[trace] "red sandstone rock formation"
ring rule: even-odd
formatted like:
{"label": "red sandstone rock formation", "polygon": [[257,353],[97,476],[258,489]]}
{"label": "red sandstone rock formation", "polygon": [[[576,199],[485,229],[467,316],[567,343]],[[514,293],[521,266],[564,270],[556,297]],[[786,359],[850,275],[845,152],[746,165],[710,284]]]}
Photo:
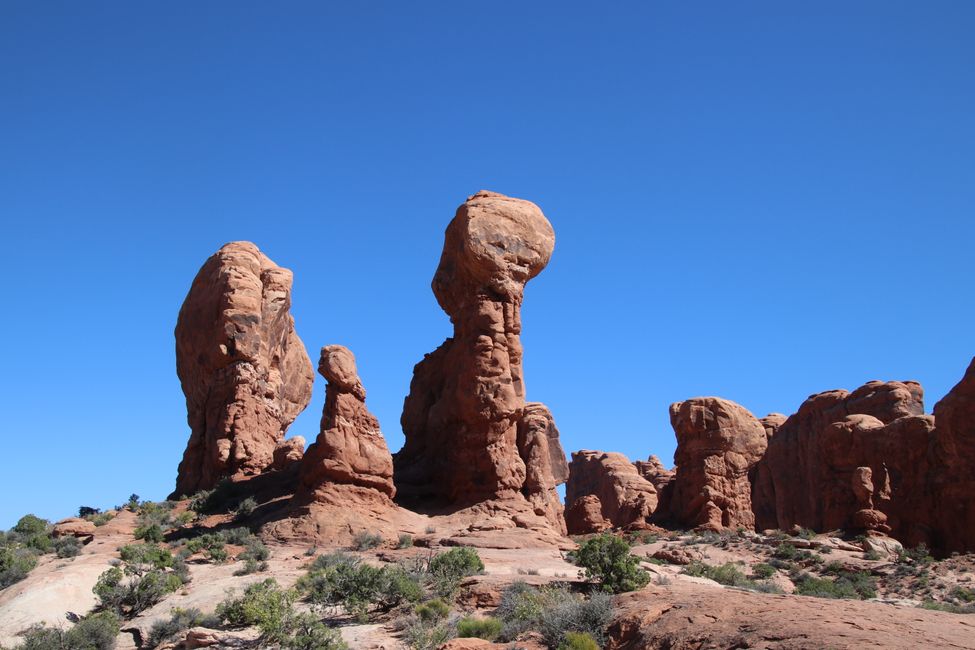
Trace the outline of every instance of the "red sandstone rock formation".
{"label": "red sandstone rock formation", "polygon": [[928,513],[934,506],[929,476],[934,468],[934,418],[923,415],[923,391],[917,382],[870,382],[851,393],[839,389],[811,396],[771,437],[767,453],[756,471],[753,495],[757,526],[761,529],[774,528],[788,529],[796,525],[820,531],[839,529],[885,532],[889,526],[894,536],[912,546],[922,542],[939,545]]}
{"label": "red sandstone rock formation", "polygon": [[685,525],[705,527],[715,530],[730,527],[754,527],[754,519],[751,507],[751,486],[748,475],[764,454],[767,446],[767,439],[764,427],[749,411],[737,404],[720,398],[704,397],[673,404],[670,408],[670,417],[678,442],[675,458],[677,469],[670,509],[672,518]]}
{"label": "red sandstone rock formation", "polygon": [[249,242],[233,242],[224,246],[205,263],[197,275],[182,306],[175,331],[177,370],[185,396],[191,435],[178,470],[175,495],[188,495],[214,486],[222,477],[238,478],[263,472],[272,465],[275,447],[284,436],[285,430],[310,401],[313,378],[311,363],[295,329],[290,311],[292,275],[289,270],[279,267]]}
{"label": "red sandstone rock formation", "polygon": [[538,207],[529,202],[482,190],[460,206],[446,231],[443,252],[432,286],[439,303],[451,318],[455,334],[416,366],[402,417],[405,445],[395,458],[397,486],[402,496],[412,502],[425,499],[462,506],[489,501],[531,504],[531,510],[559,531],[564,527],[554,487],[566,478],[565,460],[550,413],[538,406],[526,407],[522,363],[520,308],[525,284],[546,266],[554,247],[554,231]]}
{"label": "red sandstone rock formation", "polygon": [[356,504],[365,501],[391,507],[394,494],[392,457],[388,449],[378,421],[365,405],[366,392],[359,378],[354,356],[351,351],[341,345],[329,345],[321,349],[319,372],[327,380],[326,397],[321,424],[321,431],[302,459],[299,474],[299,483],[295,498],[300,503],[330,499],[341,503],[341,499],[326,497],[330,493],[341,493],[341,498],[352,499]]}
{"label": "red sandstone rock formation", "polygon": [[935,538],[934,546],[950,551],[975,552],[975,470],[975,358],[962,379],[934,408],[936,431],[931,463],[934,470],[929,475],[930,481],[932,526]]}
{"label": "red sandstone rock formation", "polygon": [[580,450],[572,454],[572,461],[569,466],[569,478],[566,488],[566,524],[570,534],[584,534],[598,532],[610,528],[630,528],[645,526],[658,505],[657,492],[653,484],[641,475],[636,466],[620,453]]}

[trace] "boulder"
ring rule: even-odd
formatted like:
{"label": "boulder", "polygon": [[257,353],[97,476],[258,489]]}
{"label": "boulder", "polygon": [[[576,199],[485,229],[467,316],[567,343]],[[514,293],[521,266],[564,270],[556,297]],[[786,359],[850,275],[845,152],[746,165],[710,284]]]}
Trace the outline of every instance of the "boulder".
{"label": "boulder", "polygon": [[97,528],[93,522],[80,518],[73,517],[64,519],[54,524],[51,535],[56,538],[60,537],[71,536],[84,539],[93,537]]}
{"label": "boulder", "polygon": [[191,432],[178,472],[174,496],[189,495],[215,486],[223,477],[240,478],[261,473],[272,466],[275,449],[291,423],[310,401],[313,378],[311,363],[296,330],[290,313],[292,272],[276,265],[251,242],[232,242],[224,246],[201,267],[180,310],[175,332],[177,372],[186,398],[187,417]]}
{"label": "boulder", "polygon": [[751,485],[749,473],[762,457],[768,445],[765,428],[748,410],[733,402],[715,397],[701,397],[673,404],[670,408],[670,417],[678,442],[675,458],[677,468],[670,508],[672,518],[683,525],[717,530],[740,527],[753,529],[755,521],[751,506]]}
{"label": "boulder", "polygon": [[525,284],[545,267],[554,249],[554,231],[540,209],[530,202],[484,191],[471,196],[458,210],[446,230],[442,256],[432,284],[434,294],[453,324],[454,335],[416,365],[401,420],[406,444],[395,457],[396,483],[403,502],[419,507],[424,503],[459,508],[498,499],[533,513],[542,524],[562,531],[564,524],[554,487],[565,480],[565,467],[551,415],[539,405],[526,405],[522,361],[520,310]]}
{"label": "boulder", "polygon": [[598,532],[607,528],[630,528],[646,526],[657,505],[657,492],[653,484],[641,475],[636,466],[620,453],[580,450],[572,454],[566,491],[566,502],[569,506],[566,513],[566,521],[570,534],[581,534]]}
{"label": "boulder", "polygon": [[272,465],[275,470],[283,471],[294,466],[302,460],[306,444],[304,437],[300,436],[295,436],[291,438],[279,441],[274,450],[273,455],[273,461]]}

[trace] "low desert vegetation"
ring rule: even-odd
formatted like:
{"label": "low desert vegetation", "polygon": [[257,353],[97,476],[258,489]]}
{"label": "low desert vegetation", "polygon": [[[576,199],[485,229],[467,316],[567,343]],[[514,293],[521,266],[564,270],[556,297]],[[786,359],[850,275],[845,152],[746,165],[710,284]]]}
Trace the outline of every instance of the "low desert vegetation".
{"label": "low desert vegetation", "polygon": [[220,626],[220,619],[215,615],[206,615],[196,608],[184,609],[175,608],[171,612],[170,618],[157,621],[152,625],[145,645],[150,648],[154,648],[164,642],[175,639],[177,635],[190,628],[198,626],[213,628]]}
{"label": "low desert vegetation", "polygon": [[618,593],[640,589],[649,583],[649,574],[639,566],[640,560],[631,554],[629,544],[621,538],[608,534],[593,537],[582,544],[579,549],[570,554],[570,559],[582,569],[581,574],[586,580],[596,585],[605,592]]}
{"label": "low desert vegetation", "polygon": [[142,543],[120,547],[121,562],[101,574],[93,588],[102,610],[113,612],[122,617],[132,617],[161,601],[169,594],[179,590],[189,579],[188,570],[181,558],[176,557],[167,549],[154,544]]}
{"label": "low desert vegetation", "polygon": [[606,640],[605,632],[612,616],[611,599],[607,593],[597,591],[588,598],[570,591],[567,587],[558,585],[535,587],[519,581],[512,584],[502,594],[501,603],[493,615],[501,622],[502,626],[497,638],[505,642],[515,641],[526,632],[537,632],[541,634],[547,646],[551,648],[558,648],[565,643],[567,634],[572,632],[587,635],[601,646]]}
{"label": "low desert vegetation", "polygon": [[300,594],[294,589],[283,589],[271,578],[252,584],[246,588],[242,596],[236,597],[232,594],[216,607],[216,616],[221,622],[232,627],[256,627],[261,633],[260,641],[264,644],[275,644],[286,650],[343,650],[347,648],[338,631],[329,627],[313,614],[296,611],[295,604]]}
{"label": "low desert vegetation", "polygon": [[685,567],[680,573],[692,576],[708,578],[723,585],[768,593],[782,593],[782,589],[767,579],[775,573],[775,569],[768,564],[759,564],[752,568],[754,576],[760,574],[765,577],[758,580],[748,578],[739,567],[732,563],[727,563],[717,566],[707,564],[699,561],[695,561]]}
{"label": "low desert vegetation", "polygon": [[499,619],[491,617],[477,617],[467,616],[457,621],[457,636],[463,638],[478,638],[493,642],[500,634],[502,627],[502,623]]}
{"label": "low desert vegetation", "polygon": [[23,633],[23,642],[16,650],[114,650],[119,630],[119,618],[112,612],[100,612],[85,617],[69,629],[44,625],[34,625]]}

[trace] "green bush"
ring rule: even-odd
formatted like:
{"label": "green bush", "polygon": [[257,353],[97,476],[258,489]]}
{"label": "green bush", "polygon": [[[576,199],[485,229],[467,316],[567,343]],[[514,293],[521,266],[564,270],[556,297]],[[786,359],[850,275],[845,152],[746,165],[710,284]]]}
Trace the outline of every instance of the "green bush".
{"label": "green bush", "polygon": [[24,642],[17,650],[112,650],[115,646],[119,628],[119,618],[112,613],[103,612],[90,615],[84,618],[68,630],[38,624],[28,629],[23,635]]}
{"label": "green bush", "polygon": [[27,514],[19,519],[12,530],[25,538],[40,534],[44,534],[47,530],[48,524],[47,520],[42,519],[32,514]]}
{"label": "green bush", "polygon": [[78,512],[78,517],[82,518],[86,518],[100,514],[100,509],[92,507],[86,506],[80,506]]}
{"label": "green bush", "polygon": [[37,557],[34,551],[26,548],[20,548],[8,546],[0,546],[0,589],[5,588],[25,578],[37,565]]}
{"label": "green bush", "polygon": [[253,514],[258,505],[257,501],[252,497],[247,497],[236,506],[235,513],[235,518],[239,520],[245,519]]}
{"label": "green bush", "polygon": [[639,565],[639,559],[630,554],[628,544],[623,540],[610,534],[604,534],[592,538],[585,542],[572,556],[574,562],[584,569],[584,576],[589,581],[598,583],[603,590],[612,593],[619,593],[640,589],[649,582],[649,575]]}
{"label": "green bush", "polygon": [[752,574],[755,578],[762,579],[767,579],[775,575],[777,569],[766,563],[758,563],[752,567]]}
{"label": "green bush", "polygon": [[806,574],[801,574],[793,579],[796,588],[795,594],[825,598],[844,599],[867,599],[876,597],[876,581],[866,572],[853,572],[843,571],[835,578],[819,578]]}
{"label": "green bush", "polygon": [[297,587],[310,603],[321,605],[340,605],[351,615],[360,620],[366,620],[370,606],[375,605],[385,612],[405,602],[417,602],[422,596],[422,590],[418,581],[401,567],[392,566],[379,568],[362,563],[357,558],[347,555],[333,554],[316,559],[308,573],[299,579]]}
{"label": "green bush", "polygon": [[574,632],[567,632],[562,642],[558,647],[558,650],[600,650],[600,646],[592,636],[586,633]]}
{"label": "green bush", "polygon": [[161,526],[157,523],[148,523],[138,526],[134,531],[134,537],[149,543],[159,543],[163,541],[164,537],[164,532]]}
{"label": "green bush", "polygon": [[434,599],[416,606],[415,612],[422,622],[434,622],[445,619],[448,615],[450,611],[450,606],[441,599]]}
{"label": "green bush", "polygon": [[379,534],[372,534],[365,531],[362,531],[355,535],[352,544],[352,549],[359,551],[369,550],[381,546],[383,539]]}
{"label": "green bush", "polygon": [[403,534],[399,536],[397,547],[399,549],[404,549],[409,548],[413,546],[413,537],[407,534]]}
{"label": "green bush", "polygon": [[515,582],[502,593],[501,602],[494,615],[504,623],[499,636],[503,641],[512,641],[525,632],[531,630],[540,631],[549,647],[556,648],[563,642],[568,631],[591,635],[600,645],[606,641],[605,629],[611,618],[611,601],[608,594],[598,593],[586,600],[562,587],[533,587],[523,582]]}
{"label": "green bush", "polygon": [[81,550],[81,543],[75,536],[65,536],[55,539],[53,542],[55,552],[58,557],[63,559],[78,556]]}
{"label": "green bush", "polygon": [[261,641],[279,644],[281,648],[289,650],[345,650],[347,646],[336,631],[330,629],[311,614],[295,612],[294,605],[297,594],[294,590],[282,590],[274,579],[268,579],[262,582],[252,584],[246,588],[241,598],[230,597],[217,605],[216,614],[221,621],[233,626],[255,626],[261,631]]}
{"label": "green bush", "polygon": [[799,555],[799,550],[791,544],[787,543],[780,543],[775,549],[773,553],[773,557],[784,560],[795,560]]}
{"label": "green bush", "polygon": [[930,551],[925,544],[922,543],[913,549],[903,548],[898,554],[898,562],[905,562],[910,561],[917,564],[926,565],[934,561],[934,558],[930,555]]}
{"label": "green bush", "polygon": [[159,602],[167,595],[176,591],[189,579],[184,565],[180,567],[170,550],[152,544],[125,545],[119,549],[122,565],[113,567],[102,573],[92,590],[100,601],[101,607],[115,612],[120,615],[131,617]]}
{"label": "green bush", "polygon": [[404,635],[408,646],[414,650],[435,650],[455,636],[455,629],[446,622],[429,623],[417,620],[409,624]]}
{"label": "green bush", "polygon": [[724,585],[733,586],[747,586],[750,582],[742,572],[732,563],[728,563],[718,566],[714,566],[698,561],[693,561],[682,570],[683,574],[699,577],[705,577]]}
{"label": "green bush", "polygon": [[106,512],[104,513],[97,513],[93,515],[86,516],[85,519],[92,522],[97,527],[103,526],[113,519],[115,516],[115,512]]}
{"label": "green bush", "polygon": [[957,614],[975,614],[975,605],[970,604],[964,605],[959,605],[951,603],[941,602],[928,599],[921,603],[920,607],[924,609],[942,611]]}
{"label": "green bush", "polygon": [[457,622],[457,636],[463,638],[479,638],[489,641],[493,641],[500,634],[502,627],[502,622],[495,618],[488,617],[484,618],[464,617]]}
{"label": "green bush", "polygon": [[213,628],[220,624],[217,617],[204,615],[201,611],[195,608],[185,609],[174,608],[169,619],[156,621],[152,626],[147,640],[146,647],[153,648],[167,640],[171,639],[181,632],[193,627],[200,626]]}
{"label": "green bush", "polygon": [[445,598],[452,597],[462,580],[466,577],[484,572],[484,565],[475,549],[468,547],[457,547],[445,552],[437,554],[430,559],[427,568],[430,577],[431,587],[438,596]]}
{"label": "green bush", "polygon": [[225,548],[225,540],[220,534],[208,533],[190,539],[186,544],[185,548],[191,554],[202,552],[207,559],[216,563],[221,563],[227,560],[229,555]]}

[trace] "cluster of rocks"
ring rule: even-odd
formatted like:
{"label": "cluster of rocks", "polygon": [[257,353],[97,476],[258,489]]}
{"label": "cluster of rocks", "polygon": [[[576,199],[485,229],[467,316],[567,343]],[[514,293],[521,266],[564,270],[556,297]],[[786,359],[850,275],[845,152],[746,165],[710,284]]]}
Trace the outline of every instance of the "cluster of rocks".
{"label": "cluster of rocks", "polygon": [[[935,407],[933,416],[924,414],[923,389],[917,382],[872,381],[854,391],[834,390],[810,396],[792,417],[774,413],[759,420],[741,406],[720,398],[698,398],[671,405],[671,422],[677,437],[676,470],[672,476],[644,462],[630,463],[621,455],[582,451],[574,456],[567,488],[567,518],[570,533],[594,532],[608,527],[635,528],[654,522],[716,530],[732,528],[789,530],[797,526],[823,532],[835,530],[891,536],[911,547],[923,543],[941,553],[975,551],[975,418],[975,360],[964,377]],[[634,513],[634,495],[668,492],[649,513]]]}
{"label": "cluster of rocks", "polygon": [[[518,528],[549,531],[554,537],[663,523],[715,530],[728,528],[841,530],[888,534],[911,546],[922,542],[942,552],[975,550],[975,364],[929,416],[924,414],[923,389],[915,382],[871,382],[852,392],[834,390],[810,396],[792,417],[774,413],[760,419],[738,404],[715,397],[695,398],[671,405],[670,418],[677,440],[674,471],[654,457],[633,463],[620,454],[581,449],[568,465],[552,414],[545,405],[526,401],[520,314],[526,284],[546,267],[554,248],[554,230],[539,208],[530,202],[482,190],[461,205],[446,230],[442,255],[432,283],[433,293],[453,324],[453,335],[416,365],[401,419],[406,445],[395,455],[389,452],[377,418],[369,411],[353,353],[339,344],[322,347],[318,372],[328,381],[320,432],[306,453],[302,437],[284,439],[287,428],[310,401],[315,374],[290,312],[292,276],[248,242],[227,243],[200,269],[181,309],[176,329],[177,371],[185,394],[191,435],[179,467],[175,497],[213,488],[223,478],[238,481],[274,473],[285,476],[291,519],[318,512],[317,523],[303,531],[317,536],[366,512],[380,519],[402,507],[433,514],[467,509],[482,529]],[[556,491],[567,482],[565,509]]]}
{"label": "cluster of rocks", "polygon": [[453,323],[454,335],[417,365],[401,418],[407,443],[393,459],[376,418],[365,406],[366,395],[351,350],[335,344],[322,347],[318,372],[328,381],[320,432],[306,452],[302,437],[285,439],[285,430],[310,401],[313,383],[312,365],[290,315],[292,276],[247,242],[227,243],[202,266],[181,309],[176,329],[177,370],[186,398],[191,435],[179,469],[174,496],[193,494],[228,478],[237,481],[274,472],[293,477],[291,512],[296,517],[326,508],[342,513],[368,511],[379,517],[395,508],[394,496],[413,507],[444,511],[474,506],[522,528],[548,528],[559,538],[567,532],[556,487],[568,479],[568,467],[551,412],[542,404],[526,402],[523,376],[520,310],[526,283],[545,267],[554,249],[554,231],[539,208],[529,202],[482,190],[461,205],[446,231],[443,252],[432,289]]}

